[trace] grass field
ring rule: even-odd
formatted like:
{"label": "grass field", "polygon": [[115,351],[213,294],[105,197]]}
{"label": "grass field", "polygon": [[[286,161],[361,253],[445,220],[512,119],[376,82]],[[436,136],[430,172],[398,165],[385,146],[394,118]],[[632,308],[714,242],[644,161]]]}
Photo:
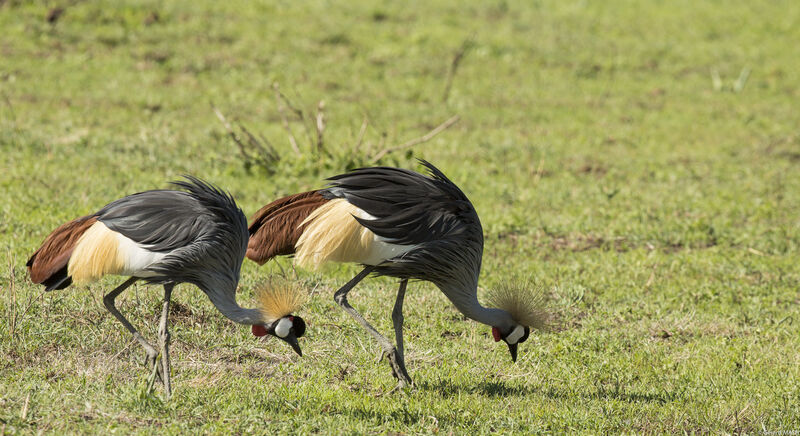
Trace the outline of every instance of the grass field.
{"label": "grass field", "polygon": [[[598,1],[388,2],[110,1],[0,1],[0,428],[2,433],[225,433],[537,433],[541,432],[754,433],[800,430],[800,320],[798,312],[800,273],[800,60],[794,48],[800,38],[800,8],[792,1]],[[287,258],[261,267],[245,262],[239,301],[252,307],[254,289],[269,275],[284,274],[306,284],[314,295],[300,314],[310,323],[302,359],[277,340],[260,341],[219,314],[197,287],[179,285],[173,299],[173,399],[146,393],[142,350],[102,306],[102,295],[122,281],[117,278],[46,294],[27,279],[25,261],[54,227],[126,194],[160,187],[188,172],[228,188],[248,215],[278,196],[321,186],[323,178],[369,162],[382,150],[419,138],[457,114],[459,121],[426,142],[384,156],[379,163],[417,169],[416,156],[435,163],[467,193],[482,219],[486,239],[481,292],[509,279],[531,279],[546,292],[555,326],[522,344],[518,362],[512,365],[505,347],[492,342],[489,328],[464,319],[437,289],[425,283],[412,284],[405,304],[407,363],[417,389],[404,394],[380,395],[395,386],[387,364],[375,362],[380,348],[333,302],[332,293],[358,270],[354,266],[333,266],[321,272],[293,271]],[[380,279],[365,282],[351,293],[350,302],[389,335],[396,282]],[[118,304],[148,338],[154,338],[162,289],[140,285],[122,295]],[[244,157],[212,109],[213,104],[242,138],[241,126],[269,140],[280,158]],[[318,151],[314,120],[323,100],[323,151]],[[282,115],[297,138],[299,154],[292,150]],[[305,124],[286,104],[304,111]],[[275,83],[286,98],[275,98]]]}

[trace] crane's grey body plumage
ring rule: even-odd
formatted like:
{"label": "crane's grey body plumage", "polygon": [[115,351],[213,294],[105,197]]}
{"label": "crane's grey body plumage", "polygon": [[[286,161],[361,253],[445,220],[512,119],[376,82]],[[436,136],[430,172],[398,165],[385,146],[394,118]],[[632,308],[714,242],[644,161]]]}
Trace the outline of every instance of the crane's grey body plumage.
{"label": "crane's grey body plumage", "polygon": [[[477,299],[478,278],[480,273],[484,240],[481,223],[473,206],[464,193],[440,171],[428,162],[420,161],[430,172],[426,175],[403,169],[384,167],[361,168],[329,178],[328,186],[320,190],[296,194],[278,199],[260,209],[254,216],[250,227],[251,235],[247,257],[261,264],[278,255],[296,254],[295,263],[304,266],[317,267],[326,262],[359,262],[365,269],[334,293],[334,300],[365,329],[381,346],[401,387],[413,383],[405,368],[403,338],[403,303],[408,280],[421,280],[433,282],[464,315],[492,327],[492,335],[497,340],[506,339],[515,360],[517,338],[528,331],[512,318],[511,312],[505,309],[484,307]],[[392,313],[396,347],[373,327],[347,300],[347,293],[370,274],[400,278],[400,284]]]}
{"label": "crane's grey body plumage", "polygon": [[[109,274],[130,275],[129,279],[104,297],[104,305],[145,349],[147,365],[153,365],[150,387],[157,376],[163,381],[166,393],[170,395],[169,366],[169,335],[167,325],[171,292],[176,284],[184,282],[194,284],[204,291],[221,314],[238,323],[256,325],[264,322],[261,310],[242,308],[236,302],[235,295],[249,236],[245,216],[230,195],[209,184],[191,176],[185,176],[185,180],[172,183],[181,190],[155,190],[136,193],[110,203],[94,214],[75,220],[56,229],[28,262],[29,270],[49,289],[60,289],[72,283],[70,275],[76,271],[93,279]],[[164,286],[165,292],[159,331],[162,360],[158,361],[158,352],[115,307],[115,298],[139,279]],[[73,255],[77,259],[93,259],[87,266],[70,270]],[[89,268],[92,272],[87,275],[82,268]]]}
{"label": "crane's grey body plumage", "polygon": [[96,213],[96,217],[110,229],[119,233],[154,252],[168,253],[165,257],[147,268],[147,276],[142,278],[148,282],[158,284],[187,282],[197,286],[207,294],[212,302],[225,316],[239,323],[252,324],[260,322],[260,312],[256,309],[241,308],[235,301],[235,292],[249,236],[247,229],[246,217],[230,195],[198,179],[187,176],[187,180],[172,183],[186,191],[166,190],[154,190],[134,194],[112,202]]}
{"label": "crane's grey body plumage", "polygon": [[506,311],[482,307],[477,298],[477,288],[483,253],[483,231],[477,212],[464,193],[431,163],[421,161],[430,172],[430,177],[404,169],[385,167],[364,168],[329,178],[330,186],[320,192],[328,199],[342,198],[371,215],[376,219],[354,218],[365,227],[387,242],[402,245],[413,245],[415,248],[399,256],[388,259],[373,269],[375,274],[408,279],[426,280],[435,284],[463,314],[480,322],[503,329],[510,329],[514,322]]}

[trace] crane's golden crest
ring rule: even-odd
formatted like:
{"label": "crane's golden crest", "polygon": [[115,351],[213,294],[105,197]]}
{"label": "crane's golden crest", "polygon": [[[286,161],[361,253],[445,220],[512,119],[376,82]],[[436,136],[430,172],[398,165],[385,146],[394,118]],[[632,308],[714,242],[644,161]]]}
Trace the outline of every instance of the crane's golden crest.
{"label": "crane's golden crest", "polygon": [[359,214],[359,209],[342,198],[329,201],[316,209],[300,225],[307,225],[296,245],[295,263],[305,267],[316,268],[327,262],[360,262],[365,253],[369,252],[374,240],[374,234],[368,229],[362,226],[353,216]]}
{"label": "crane's golden crest", "polygon": [[502,284],[489,291],[487,298],[489,305],[509,312],[514,320],[521,325],[535,329],[543,329],[547,327],[548,321],[548,317],[544,305],[544,298],[542,292],[534,285],[530,283],[516,283],[512,282]]}
{"label": "crane's golden crest", "polygon": [[299,285],[286,280],[278,279],[271,279],[262,286],[256,292],[258,307],[267,323],[277,320],[293,313],[302,306],[306,299],[306,291]]}
{"label": "crane's golden crest", "polygon": [[82,234],[75,247],[68,264],[68,274],[74,282],[86,282],[96,280],[107,274],[115,274],[124,270],[125,262],[124,254],[119,249],[119,240],[116,233],[107,228],[102,222],[97,221]]}

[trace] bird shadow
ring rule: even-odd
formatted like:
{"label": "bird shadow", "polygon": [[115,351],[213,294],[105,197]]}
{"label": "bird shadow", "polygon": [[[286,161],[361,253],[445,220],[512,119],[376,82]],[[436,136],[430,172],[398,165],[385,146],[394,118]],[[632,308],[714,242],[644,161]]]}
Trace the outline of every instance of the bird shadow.
{"label": "bird shadow", "polygon": [[665,404],[672,401],[680,400],[683,396],[681,392],[664,391],[660,392],[632,392],[624,388],[608,389],[601,388],[594,390],[581,390],[563,389],[547,386],[529,386],[501,381],[493,381],[485,380],[476,384],[463,384],[455,383],[449,380],[438,380],[434,382],[422,382],[417,385],[418,390],[440,395],[445,398],[460,394],[476,394],[491,398],[525,397],[531,395],[536,395],[555,400],[572,400],[579,398],[590,400],[617,400],[632,403],[652,403]]}
{"label": "bird shadow", "polygon": [[632,403],[649,403],[664,404],[671,401],[680,401],[683,396],[679,393],[651,393],[625,392],[620,389],[578,389],[546,387],[530,387],[513,382],[495,381],[483,381],[476,384],[459,384],[445,379],[429,382],[419,382],[409,398],[398,392],[383,398],[389,401],[381,406],[360,404],[355,406],[341,404],[329,411],[361,420],[366,420],[378,423],[397,422],[405,425],[442,426],[448,427],[468,425],[472,422],[472,418],[466,420],[456,415],[435,412],[424,408],[420,409],[410,406],[417,395],[429,395],[438,396],[442,400],[449,400],[460,394],[481,395],[493,400],[518,397],[520,402],[525,396],[532,395],[548,398],[555,401],[582,404],[588,401],[598,401],[616,400]]}
{"label": "bird shadow", "polygon": [[417,385],[418,390],[439,394],[444,397],[450,397],[457,394],[477,394],[489,397],[502,397],[523,396],[535,393],[535,390],[523,385],[511,385],[502,381],[488,381],[484,380],[477,384],[458,384],[448,380],[440,380],[433,382],[422,382]]}

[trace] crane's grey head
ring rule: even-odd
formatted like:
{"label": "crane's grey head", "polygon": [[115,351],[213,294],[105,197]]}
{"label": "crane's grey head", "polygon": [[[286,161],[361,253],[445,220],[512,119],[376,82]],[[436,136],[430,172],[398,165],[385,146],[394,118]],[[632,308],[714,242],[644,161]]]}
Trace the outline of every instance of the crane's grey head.
{"label": "crane's grey head", "polygon": [[297,339],[303,336],[306,329],[306,325],[303,319],[298,316],[289,315],[267,324],[256,324],[252,325],[252,333],[256,336],[261,337],[268,334],[274,336],[290,345],[297,354],[302,356],[302,352]]}
{"label": "crane's grey head", "polygon": [[528,282],[519,283],[507,282],[493,289],[489,294],[489,301],[492,306],[506,312],[508,322],[504,325],[496,325],[492,327],[492,336],[496,342],[502,340],[507,344],[512,360],[516,362],[518,351],[518,345],[528,339],[532,328],[542,330],[546,328],[548,318],[544,306],[543,294],[538,287]]}

